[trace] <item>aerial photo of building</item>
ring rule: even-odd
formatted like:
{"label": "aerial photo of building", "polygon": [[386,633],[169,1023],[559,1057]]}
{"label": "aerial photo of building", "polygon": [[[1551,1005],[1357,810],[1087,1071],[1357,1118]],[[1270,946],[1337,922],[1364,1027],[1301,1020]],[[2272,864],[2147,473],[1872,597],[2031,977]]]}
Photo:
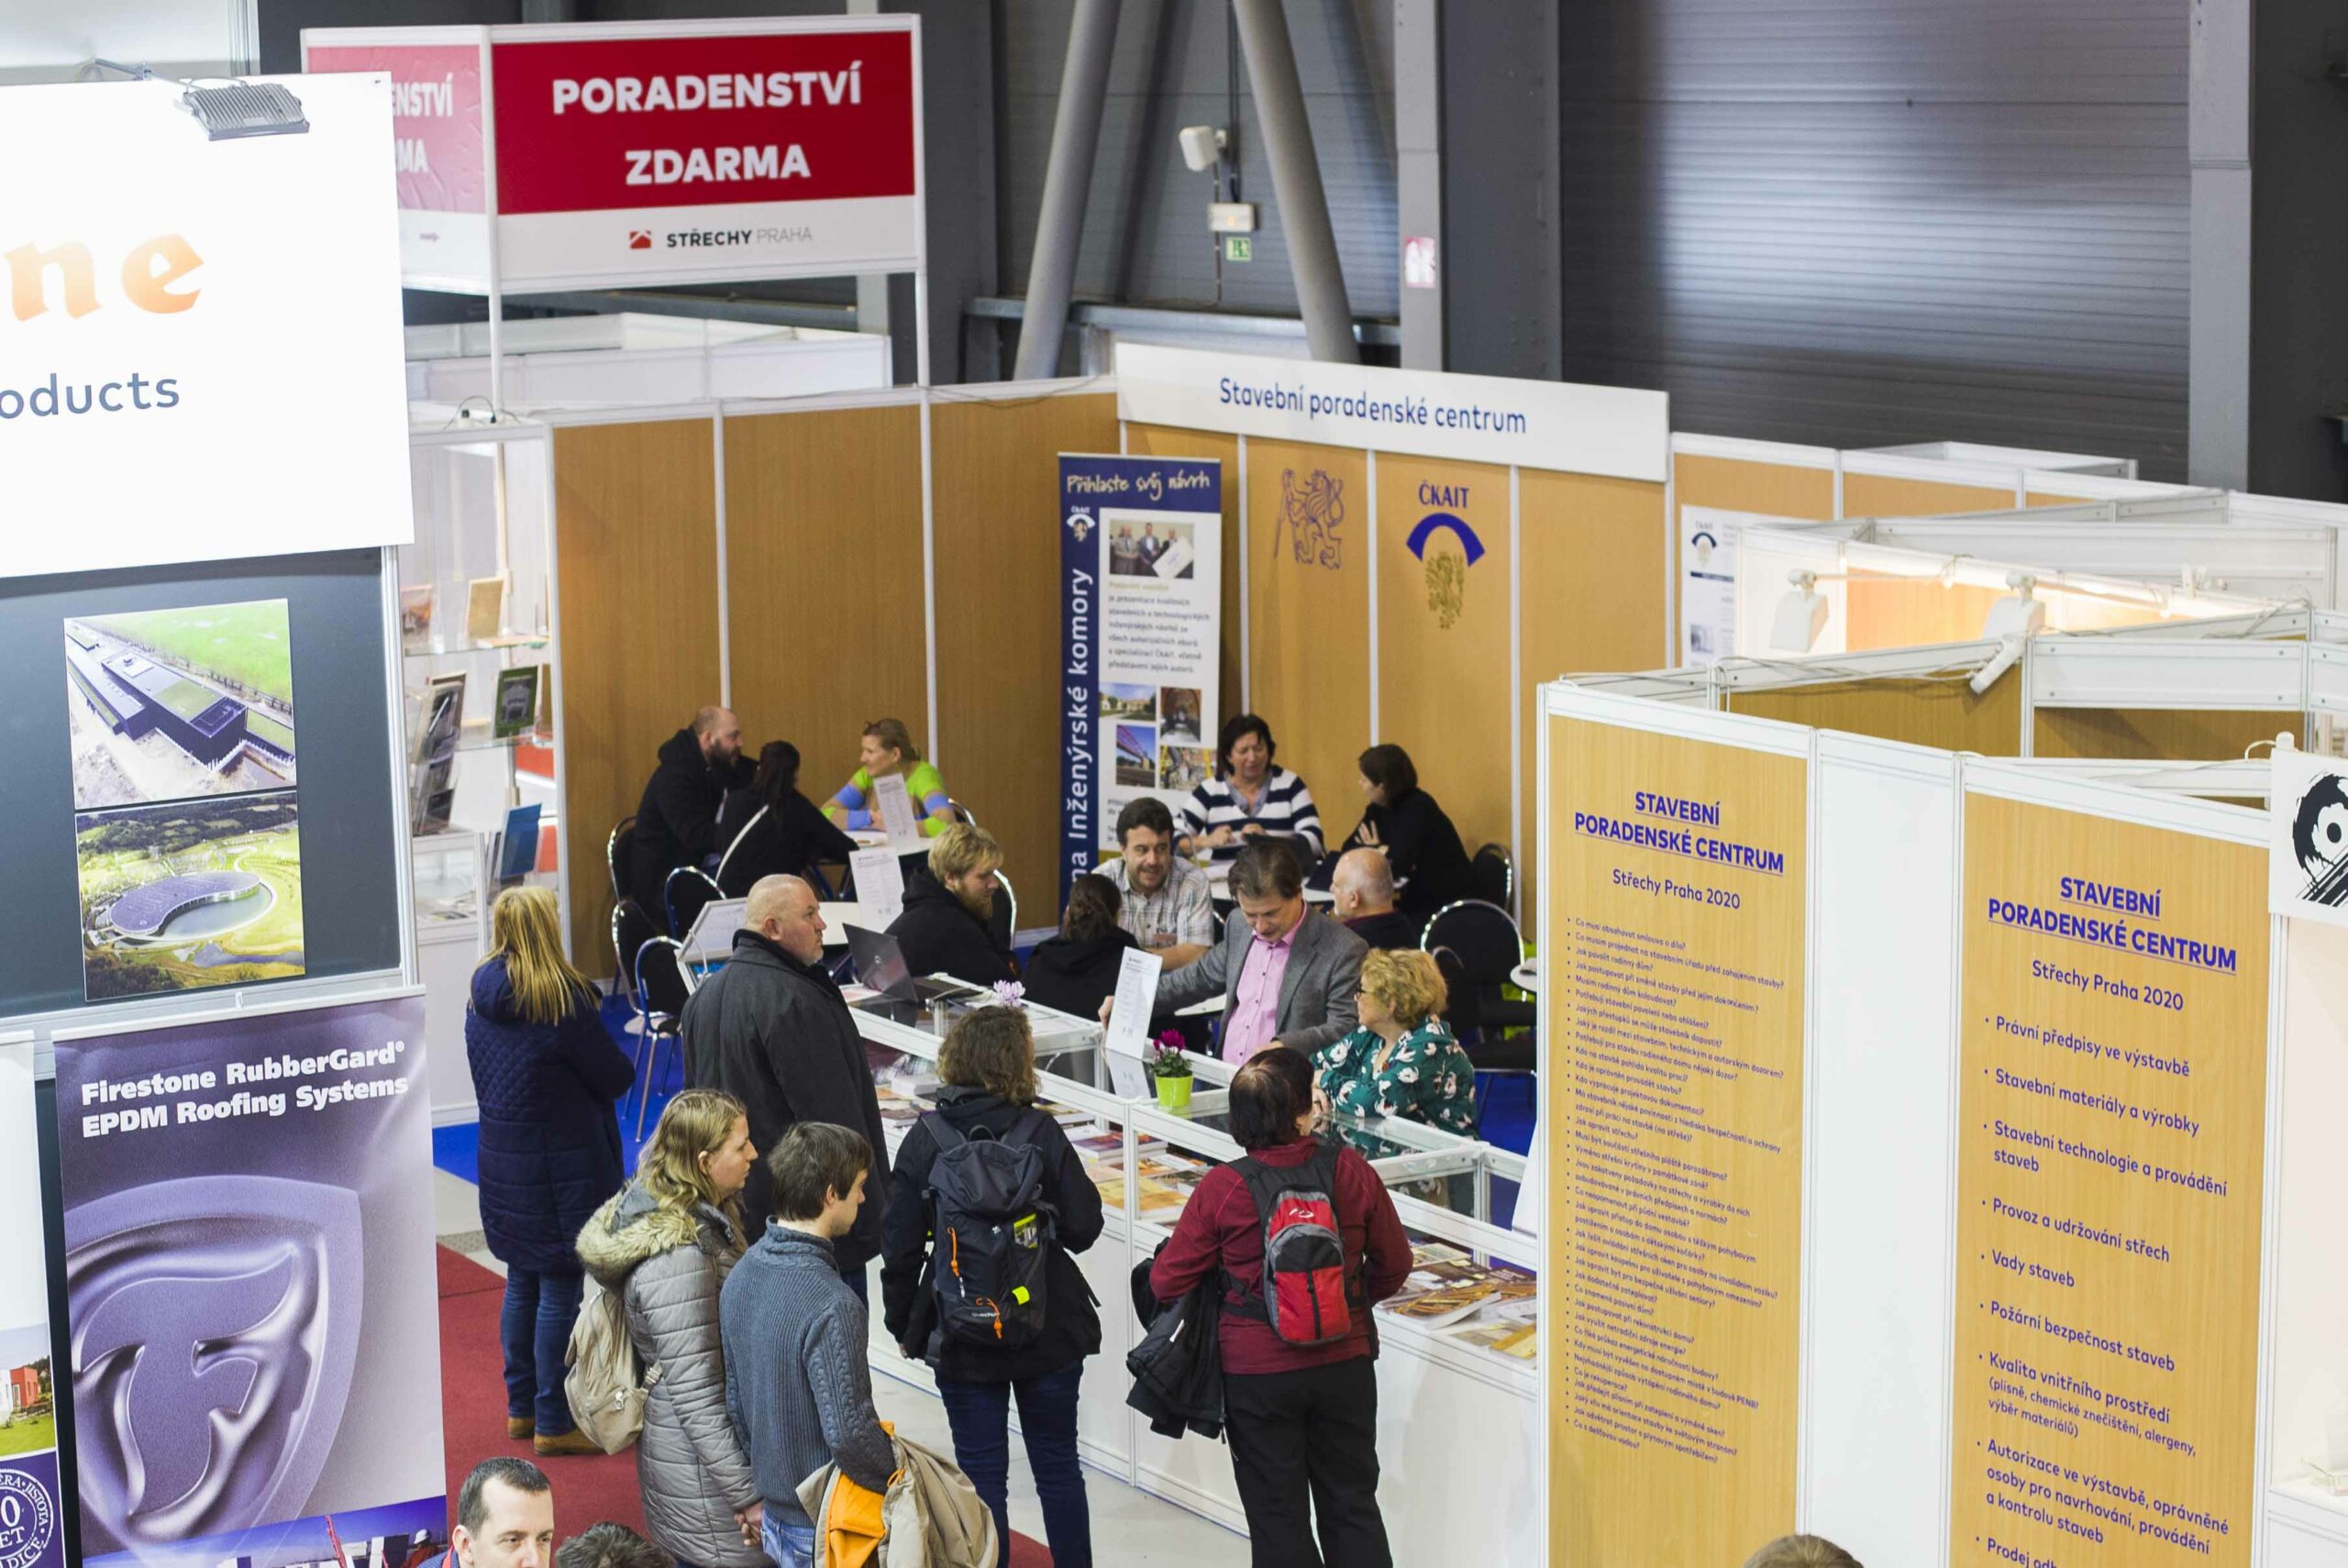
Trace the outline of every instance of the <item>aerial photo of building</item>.
{"label": "aerial photo of building", "polygon": [[295,743],[283,668],[282,601],[256,604],[68,619],[63,624],[72,722],[76,805],[84,809],[172,798],[280,788],[294,782]]}

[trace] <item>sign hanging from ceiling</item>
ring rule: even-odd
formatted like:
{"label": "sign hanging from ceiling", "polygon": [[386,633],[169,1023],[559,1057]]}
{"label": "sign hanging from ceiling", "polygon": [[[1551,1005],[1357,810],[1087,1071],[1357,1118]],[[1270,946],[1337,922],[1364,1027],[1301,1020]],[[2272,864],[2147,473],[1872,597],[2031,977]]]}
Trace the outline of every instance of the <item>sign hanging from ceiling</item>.
{"label": "sign hanging from ceiling", "polygon": [[918,20],[910,16],[731,22],[305,30],[305,63],[314,72],[388,71],[393,76],[404,278],[413,286],[471,293],[546,291],[917,271],[923,257]]}
{"label": "sign hanging from ceiling", "polygon": [[390,202],[391,108],[385,77],[279,78],[302,102],[307,131],[214,142],[178,104],[182,89],[161,81],[0,88],[0,144],[39,152],[13,158],[0,207],[0,578],[407,543],[413,533],[396,233]]}

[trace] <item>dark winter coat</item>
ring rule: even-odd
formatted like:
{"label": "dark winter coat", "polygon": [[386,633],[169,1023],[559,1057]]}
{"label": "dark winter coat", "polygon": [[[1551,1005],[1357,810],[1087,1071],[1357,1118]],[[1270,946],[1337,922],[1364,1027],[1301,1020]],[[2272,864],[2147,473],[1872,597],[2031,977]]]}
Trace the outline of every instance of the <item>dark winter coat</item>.
{"label": "dark winter coat", "polygon": [[1133,935],[1120,928],[1107,937],[1080,941],[1056,936],[1039,944],[1030,955],[1024,979],[1024,999],[1087,1020],[1095,1019],[1102,1000],[1114,994],[1124,953],[1139,946]]}
{"label": "dark winter coat", "polygon": [[828,972],[800,963],[775,944],[751,931],[739,931],[728,962],[696,988],[681,1014],[681,1046],[688,1084],[724,1090],[745,1104],[752,1143],[759,1152],[740,1200],[747,1223],[762,1229],[772,1207],[772,1182],[764,1161],[784,1132],[800,1120],[831,1122],[862,1132],[874,1150],[864,1204],[850,1233],[836,1243],[843,1272],[862,1269],[880,1250],[881,1201],[889,1176],[886,1147],[870,1066],[853,1016]]}
{"label": "dark winter coat", "polygon": [[745,787],[727,793],[719,814],[716,834],[724,862],[718,881],[728,898],[745,898],[753,883],[769,875],[803,875],[814,863],[846,863],[857,847],[854,841],[822,814],[818,807],[793,790],[779,808],[768,808],[754,789]]}
{"label": "dark winter coat", "polygon": [[913,976],[945,974],[982,987],[1020,977],[1013,955],[997,944],[989,923],[973,914],[925,868],[906,875],[902,912],[889,928],[889,933],[897,939]]}
{"label": "dark winter coat", "polygon": [[475,969],[464,1026],[467,1055],[479,1108],[479,1200],[488,1250],[510,1267],[575,1275],[581,1267],[572,1244],[580,1227],[620,1187],[626,1175],[614,1104],[633,1086],[633,1064],[605,1032],[593,1001],[584,995],[559,1023],[546,1026],[521,1018],[503,955],[493,956]]}
{"label": "dark winter coat", "polygon": [[[1017,1349],[999,1350],[952,1341],[943,1343],[933,1368],[941,1377],[977,1382],[1015,1381],[1056,1373],[1098,1352],[1102,1332],[1091,1292],[1071,1254],[1088,1250],[1102,1232],[1103,1214],[1100,1195],[1061,1128],[1047,1116],[1041,1116],[1033,1142],[1044,1163],[1043,1199],[1057,1210],[1058,1248],[1047,1275],[1045,1323],[1037,1339]],[[939,1149],[928,1125],[916,1121],[898,1151],[886,1219],[881,1281],[885,1326],[909,1355],[921,1356],[935,1323],[934,1298],[922,1284],[933,1221],[927,1190]],[[967,1137],[980,1125],[1001,1137],[1029,1110],[975,1088],[950,1085],[937,1093],[938,1114]]]}
{"label": "dark winter coat", "polygon": [[[1363,823],[1377,827],[1391,872],[1401,886],[1396,905],[1405,914],[1429,915],[1451,901],[1474,896],[1473,867],[1456,827],[1434,799],[1423,789],[1414,789],[1391,804],[1372,804],[1364,811]],[[1361,845],[1363,830],[1359,825],[1340,848],[1340,853]]]}
{"label": "dark winter coat", "polygon": [[636,1459],[648,1535],[674,1557],[711,1568],[765,1568],[764,1553],[744,1544],[734,1514],[759,1500],[750,1464],[728,1418],[719,1309],[722,1286],[745,1249],[742,1238],[725,1216],[703,1205],[688,1209],[659,1205],[643,1186],[633,1183],[581,1230],[577,1254],[605,1289],[621,1296],[629,1334],[642,1366],[659,1368],[660,1376],[648,1395]]}
{"label": "dark winter coat", "polygon": [[753,769],[745,758],[714,769],[707,764],[691,728],[681,730],[659,749],[658,765],[643,793],[637,812],[629,889],[655,923],[665,922],[664,889],[669,872],[679,866],[699,865],[720,849],[716,834],[717,815],[727,790],[748,784]]}
{"label": "dark winter coat", "polygon": [[1219,1333],[1223,1293],[1216,1278],[1202,1279],[1175,1302],[1159,1304],[1149,1287],[1155,1258],[1135,1264],[1130,1282],[1136,1314],[1144,1333],[1125,1358],[1134,1383],[1125,1403],[1143,1415],[1158,1436],[1178,1439],[1188,1430],[1213,1441],[1226,1424]]}

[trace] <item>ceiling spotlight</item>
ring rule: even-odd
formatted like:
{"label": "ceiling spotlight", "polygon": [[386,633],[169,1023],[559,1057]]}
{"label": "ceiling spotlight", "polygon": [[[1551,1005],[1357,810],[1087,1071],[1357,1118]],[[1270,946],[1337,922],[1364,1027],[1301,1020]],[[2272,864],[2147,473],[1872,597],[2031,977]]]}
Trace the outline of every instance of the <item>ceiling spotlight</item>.
{"label": "ceiling spotlight", "polygon": [[162,80],[183,88],[177,104],[195,119],[211,140],[240,139],[253,137],[303,134],[311,129],[300,100],[285,87],[274,83],[253,83],[229,79],[208,84],[159,76],[150,66],[124,64],[97,58],[83,69],[101,68],[141,81]]}
{"label": "ceiling spotlight", "polygon": [[1825,598],[1816,591],[1817,575],[1811,570],[1796,569],[1788,574],[1792,587],[1777,606],[1769,645],[1772,649],[1798,653],[1808,653],[1815,645],[1827,622],[1828,609]]}
{"label": "ceiling spotlight", "polygon": [[1988,640],[2032,635],[2044,629],[2045,604],[2033,596],[2037,580],[2030,574],[2016,572],[2008,574],[2007,583],[2015,592],[1994,602],[1986,617],[1982,636]]}

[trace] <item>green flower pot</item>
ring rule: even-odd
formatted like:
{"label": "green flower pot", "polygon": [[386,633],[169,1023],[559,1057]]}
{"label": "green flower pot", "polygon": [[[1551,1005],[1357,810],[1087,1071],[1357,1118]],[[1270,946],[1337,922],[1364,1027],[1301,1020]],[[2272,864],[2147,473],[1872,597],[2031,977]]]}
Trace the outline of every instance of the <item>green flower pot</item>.
{"label": "green flower pot", "polygon": [[1193,1079],[1190,1075],[1179,1077],[1158,1077],[1155,1080],[1157,1100],[1162,1108],[1175,1111],[1186,1111],[1191,1103]]}

